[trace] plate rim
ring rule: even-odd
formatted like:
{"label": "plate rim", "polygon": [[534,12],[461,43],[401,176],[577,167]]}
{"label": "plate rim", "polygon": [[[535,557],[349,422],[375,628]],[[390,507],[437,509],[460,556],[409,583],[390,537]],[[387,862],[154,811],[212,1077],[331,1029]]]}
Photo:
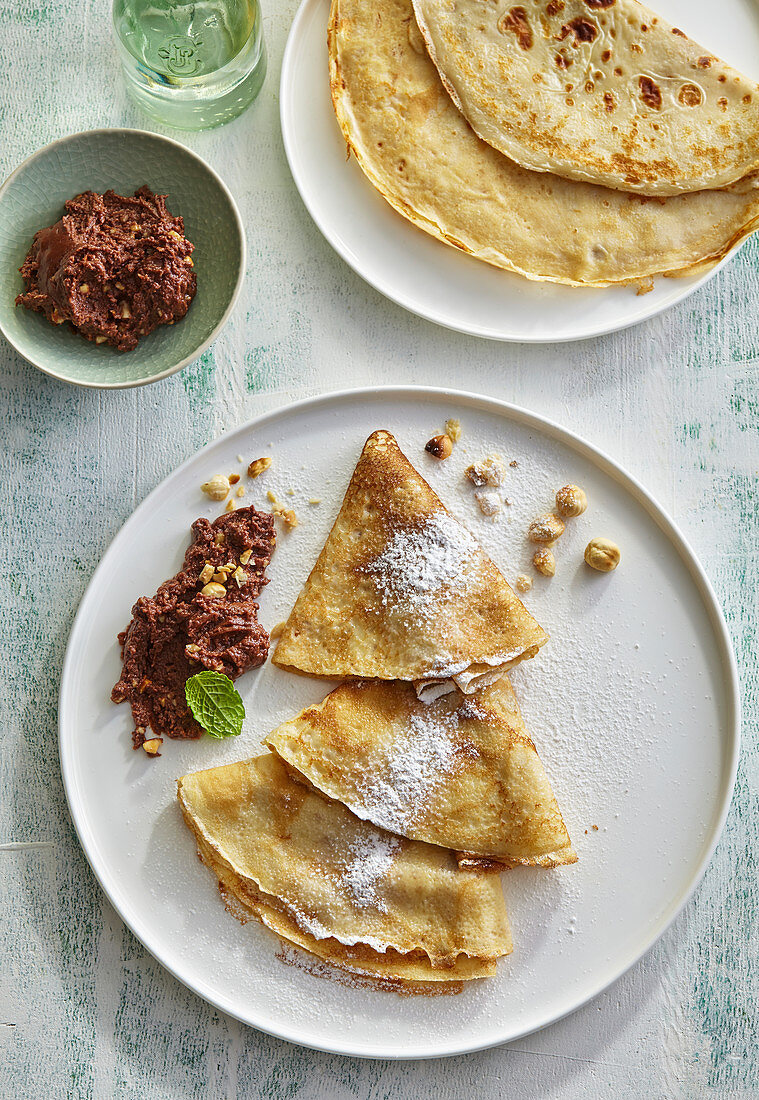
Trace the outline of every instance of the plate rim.
{"label": "plate rim", "polygon": [[[367,270],[349,248],[315,210],[311,194],[302,174],[296,168],[295,140],[289,124],[290,89],[294,82],[294,57],[302,29],[311,8],[325,0],[301,0],[289,31],[283,56],[279,87],[279,105],[280,127],[286,158],[295,187],[310,217],[328,244],[359,277],[384,297],[408,312],[440,327],[482,339],[505,343],[528,344],[550,344],[573,343],[619,332],[643,323],[678,305],[716,276],[719,271],[735,257],[749,238],[738,243],[715,265],[697,277],[682,276],[682,282],[687,284],[674,297],[631,319],[598,324],[582,333],[552,336],[532,334],[515,335],[444,316],[429,308],[409,304],[387,281]],[[566,290],[577,289],[547,280],[535,280],[553,287],[559,286]],[[501,270],[501,274],[532,281],[516,273]],[[611,288],[580,288],[593,289],[601,293]]]}
{"label": "plate rim", "polygon": [[[711,583],[693,549],[672,518],[638,479],[596,446],[554,420],[517,405],[487,395],[444,387],[391,385],[336,390],[291,402],[259,415],[222,434],[196,450],[157,484],[124,522],[105,549],[83,593],[70,632],[62,667],[59,696],[58,745],[60,766],[67,805],[80,846],[104,895],[126,926],[153,958],[183,985],[217,1009],[254,1029],[305,1048],[346,1056],[397,1061],[450,1057],[491,1049],[536,1033],[568,1016],[599,996],[639,962],[669,929],[696,892],[721,838],[735,787],[741,740],[741,712],[740,681],[733,643],[721,607]],[[689,882],[670,902],[641,946],[634,947],[609,973],[604,972],[589,991],[558,1013],[550,1011],[537,1022],[495,1040],[462,1042],[441,1050],[429,1043],[413,1054],[341,1041],[332,1044],[306,1040],[293,1029],[274,1027],[233,1007],[199,981],[162,958],[160,946],[153,947],[149,921],[129,918],[128,899],[118,900],[108,883],[110,868],[100,866],[96,843],[90,839],[85,808],[77,798],[73,738],[67,738],[65,716],[68,709],[68,685],[81,634],[88,621],[85,616],[101,570],[122,534],[151,510],[153,499],[167,481],[178,475],[204,452],[244,434],[265,429],[268,423],[318,407],[390,399],[404,400],[412,396],[461,403],[548,434],[588,458],[629,491],[673,545],[697,589],[720,652],[727,703],[730,744],[725,746],[725,772],[718,812]]]}
{"label": "plate rim", "polygon": [[5,340],[22,359],[51,378],[84,389],[111,390],[137,388],[160,381],[184,369],[210,348],[226,325],[239,299],[245,279],[247,267],[247,237],[240,210],[230,189],[213,167],[200,155],[179,141],[156,132],[135,127],[109,127],[105,126],[66,134],[41,146],[28,155],[0,184],[0,203],[18,175],[28,168],[39,157],[76,139],[97,138],[105,134],[147,137],[178,149],[190,159],[196,161],[214,180],[228,201],[240,241],[240,261],[237,279],[225,311],[212,331],[194,350],[177,363],[161,371],[134,381],[99,382],[82,380],[72,377],[64,370],[54,368],[28,356],[18,345],[0,322],[0,333]]}

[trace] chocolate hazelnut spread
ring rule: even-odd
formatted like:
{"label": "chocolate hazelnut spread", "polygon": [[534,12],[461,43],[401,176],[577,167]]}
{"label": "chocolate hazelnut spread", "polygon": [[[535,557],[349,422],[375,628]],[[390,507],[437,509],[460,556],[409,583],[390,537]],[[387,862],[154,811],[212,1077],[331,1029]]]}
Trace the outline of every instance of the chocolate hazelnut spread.
{"label": "chocolate hazelnut spread", "polygon": [[185,685],[190,676],[205,669],[221,672],[233,679],[266,661],[270,636],[257,621],[257,597],[268,580],[264,574],[275,544],[274,517],[250,507],[227,513],[210,523],[201,517],[192,526],[193,540],[186,552],[182,570],[161,585],[154,597],[141,597],[132,608],[133,617],[127,629],[119,635],[123,662],[122,675],[110,694],[115,703],[129,700],[136,728],[132,735],[135,749],[144,743],[148,726],[156,735],[177,738],[199,738],[203,731],[190,712],[185,699]]}
{"label": "chocolate hazelnut spread", "polygon": [[16,298],[16,304],[44,314],[53,324],[69,323],[86,338],[125,351],[135,348],[139,339],[162,324],[171,324],[185,316],[197,289],[191,254],[194,246],[185,238],[183,218],[172,216],[166,209],[166,195],[155,195],[144,185],[131,197],[87,191],[67,201],[63,217],[53,225],[38,231],[20,271],[27,289]]}

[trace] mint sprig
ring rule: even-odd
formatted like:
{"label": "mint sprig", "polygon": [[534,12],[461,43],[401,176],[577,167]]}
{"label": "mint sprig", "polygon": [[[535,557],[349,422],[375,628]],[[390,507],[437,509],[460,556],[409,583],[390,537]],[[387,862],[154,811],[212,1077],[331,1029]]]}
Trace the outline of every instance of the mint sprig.
{"label": "mint sprig", "polygon": [[196,720],[212,737],[222,738],[240,735],[245,714],[243,702],[232,682],[226,675],[215,671],[205,670],[194,675],[187,680],[185,687],[186,700]]}

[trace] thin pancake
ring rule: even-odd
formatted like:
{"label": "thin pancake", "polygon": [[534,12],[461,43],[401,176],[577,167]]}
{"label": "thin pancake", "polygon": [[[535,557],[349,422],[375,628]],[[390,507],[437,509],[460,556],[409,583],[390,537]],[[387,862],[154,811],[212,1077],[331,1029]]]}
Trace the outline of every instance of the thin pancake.
{"label": "thin pancake", "polygon": [[636,0],[524,0],[518,5],[487,4],[480,0],[413,0],[417,21],[447,90],[474,130],[484,140],[523,167],[642,194],[663,196],[729,186],[759,168],[759,86],[694,42]]}
{"label": "thin pancake", "polygon": [[187,823],[199,842],[200,853],[222,881],[252,912],[286,937],[326,959],[337,953],[343,965],[370,969],[387,976],[432,981],[445,972],[455,980],[488,972],[494,959],[511,951],[511,938],[500,882],[492,876],[471,875],[459,870],[450,851],[392,836],[354,817],[344,806],[326,800],[294,782],[276,756],[267,755],[185,776],[178,781],[178,797]]}
{"label": "thin pancake", "polygon": [[278,666],[321,676],[457,683],[469,694],[481,683],[523,659],[532,657],[548,638],[468,530],[454,518],[400,450],[391,433],[377,430],[367,440],[329,537],[287,621],[272,659]]}
{"label": "thin pancake", "polygon": [[694,275],[712,267],[759,225],[759,193],[742,194],[711,190],[662,200],[647,200],[632,194],[523,169],[480,140],[451,101],[429,57],[413,15],[411,0],[376,0],[372,5],[353,0],[333,0],[329,32],[331,91],[337,118],[346,142],[369,181],[398,213],[432,236],[479,259],[536,280],[594,286],[645,281],[656,275]]}
{"label": "thin pancake", "polygon": [[[429,704],[420,703],[410,685],[377,681],[341,684],[319,704],[311,706],[270,734],[265,743],[318,790],[347,806],[355,815],[403,836],[462,851],[461,866],[491,869],[517,865],[551,866],[575,862],[577,858],[549,782],[523,720],[511,685],[506,677],[471,699],[451,694]],[[484,865],[471,857],[487,857]]]}

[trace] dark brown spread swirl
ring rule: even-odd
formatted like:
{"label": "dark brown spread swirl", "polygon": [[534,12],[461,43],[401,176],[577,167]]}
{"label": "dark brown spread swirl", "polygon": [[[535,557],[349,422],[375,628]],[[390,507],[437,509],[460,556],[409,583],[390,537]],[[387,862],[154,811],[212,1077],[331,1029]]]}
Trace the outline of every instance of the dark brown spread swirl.
{"label": "dark brown spread swirl", "polygon": [[[132,608],[133,617],[127,629],[119,635],[123,662],[122,675],[110,694],[114,702],[130,701],[135,727],[132,744],[138,749],[145,740],[148,727],[157,735],[175,738],[199,738],[203,731],[188,709],[184,686],[191,675],[205,669],[221,672],[233,679],[263,663],[268,655],[269,635],[257,620],[257,598],[268,579],[264,575],[275,544],[273,516],[248,507],[220,516],[213,523],[201,518],[192,525],[193,540],[186,552],[182,570],[161,585],[154,597],[141,597]],[[208,565],[216,572],[229,564],[242,571],[236,575],[230,570],[222,599],[204,595],[201,575]]]}

